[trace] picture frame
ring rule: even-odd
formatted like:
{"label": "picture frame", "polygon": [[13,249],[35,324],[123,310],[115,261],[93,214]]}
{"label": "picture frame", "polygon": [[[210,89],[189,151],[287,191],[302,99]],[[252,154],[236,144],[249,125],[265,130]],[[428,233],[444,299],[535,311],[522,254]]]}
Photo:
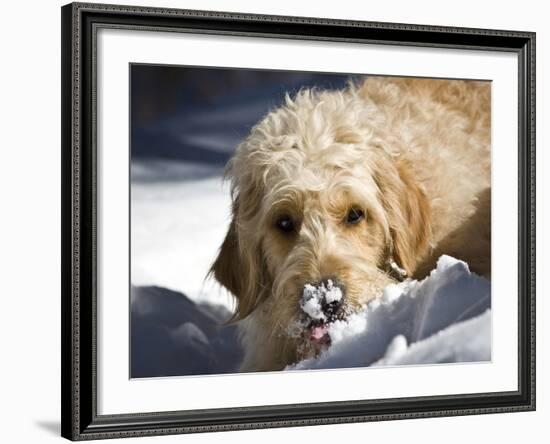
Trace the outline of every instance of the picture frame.
{"label": "picture frame", "polygon": [[[527,32],[340,20],[317,18],[277,16],[95,4],[71,3],[61,8],[62,88],[62,246],[62,324],[61,329],[62,351],[62,436],[71,440],[96,439],[326,424],[526,411],[535,409],[535,33]],[[505,53],[513,56],[517,64],[517,167],[517,274],[517,291],[508,289],[517,302],[517,389],[444,395],[398,396],[382,399],[349,399],[337,401],[290,403],[182,409],[104,414],[99,411],[102,384],[98,379],[99,324],[103,322],[98,305],[98,289],[102,284],[98,271],[103,245],[97,240],[102,210],[98,197],[98,184],[102,179],[104,165],[98,158],[98,111],[101,107],[97,66],[98,60],[98,32],[102,29],[122,30],[128,33],[155,33],[203,35],[224,38],[258,38],[284,42],[309,41],[321,46],[333,42],[343,45],[379,45],[383,47],[418,48],[486,53]]]}

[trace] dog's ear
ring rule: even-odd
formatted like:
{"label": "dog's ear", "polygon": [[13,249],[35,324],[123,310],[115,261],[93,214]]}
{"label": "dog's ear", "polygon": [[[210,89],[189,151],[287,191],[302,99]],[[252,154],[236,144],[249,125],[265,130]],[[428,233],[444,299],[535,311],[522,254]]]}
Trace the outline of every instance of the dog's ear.
{"label": "dog's ear", "polygon": [[234,217],[230,224],[228,231],[219,251],[218,255],[213,264],[211,270],[216,280],[238,298],[241,291],[241,283],[239,277],[239,271],[244,272],[240,268],[238,241]]}
{"label": "dog's ear", "polygon": [[395,160],[391,169],[384,168],[384,172],[393,171],[385,177],[378,176],[377,182],[381,192],[383,204],[386,209],[389,223],[389,230],[391,238],[390,253],[399,266],[405,270],[409,276],[414,275],[417,264],[422,260],[429,248],[431,229],[430,207],[426,195],[413,176],[408,162],[401,160]]}
{"label": "dog's ear", "polygon": [[233,207],[233,216],[228,231],[210,271],[218,282],[229,290],[237,298],[237,305],[236,312],[230,321],[235,321],[246,318],[260,303],[265,295],[265,287],[263,280],[266,273],[262,264],[261,253],[261,248],[251,244],[250,240],[245,238],[239,238],[239,231],[237,227],[238,197]]}

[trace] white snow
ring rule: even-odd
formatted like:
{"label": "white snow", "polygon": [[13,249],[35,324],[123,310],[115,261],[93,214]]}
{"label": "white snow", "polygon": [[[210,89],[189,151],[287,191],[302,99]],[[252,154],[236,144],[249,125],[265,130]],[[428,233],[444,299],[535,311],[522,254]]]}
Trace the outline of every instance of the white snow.
{"label": "white snow", "polygon": [[407,280],[401,283],[389,285],[380,299],[371,302],[362,310],[350,316],[344,321],[337,321],[327,326],[331,340],[331,346],[318,356],[288,367],[292,370],[305,369],[337,368],[451,362],[486,361],[491,359],[491,297],[489,281],[470,272],[466,263],[448,256],[441,256],[436,267],[426,279],[421,281]]}
{"label": "white snow", "polygon": [[315,286],[311,284],[305,284],[300,305],[301,309],[311,318],[315,320],[325,320],[326,317],[322,309],[323,305],[329,304],[342,300],[342,292],[340,288],[334,284],[332,280],[328,278],[326,285],[323,282]]}
{"label": "white snow", "polygon": [[[339,301],[342,299],[342,293],[340,288],[336,286],[334,286],[332,280],[329,279],[327,283],[326,290],[324,293],[326,303],[329,304],[334,302]],[[323,285],[320,287],[324,287]]]}
{"label": "white snow", "polygon": [[324,320],[325,316],[322,310],[322,307],[320,299],[320,293],[317,288],[310,284],[306,284],[304,288],[302,300],[300,304],[301,309],[311,318],[317,320]]}
{"label": "white snow", "polygon": [[[158,181],[140,180],[132,183],[131,192],[131,283],[138,286],[154,285],[181,292],[196,302],[207,302],[223,305],[230,310],[234,309],[234,298],[212,279],[205,280],[209,270],[224,239],[230,218],[230,197],[226,186],[222,186],[222,177],[218,176],[196,180],[176,180]],[[139,178],[152,175],[156,171],[143,171],[139,169]],[[180,171],[175,167],[171,167],[175,171]]]}
{"label": "white snow", "polygon": [[404,284],[388,284],[384,289],[382,300],[386,303],[390,303],[400,298],[404,291]]}
{"label": "white snow", "polygon": [[407,340],[403,335],[396,335],[393,339],[388,346],[385,353],[384,358],[383,358],[372,365],[388,365],[392,362],[394,362],[404,355],[406,352],[408,347]]}

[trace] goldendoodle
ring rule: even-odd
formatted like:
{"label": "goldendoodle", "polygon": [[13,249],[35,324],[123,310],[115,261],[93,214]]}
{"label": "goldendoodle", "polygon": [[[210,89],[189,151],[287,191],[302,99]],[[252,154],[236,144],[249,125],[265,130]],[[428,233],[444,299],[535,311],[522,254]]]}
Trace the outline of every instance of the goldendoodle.
{"label": "goldendoodle", "polygon": [[489,276],[491,263],[491,179],[490,156],[491,144],[490,83],[477,81],[377,77],[373,76],[361,83],[351,82],[345,90],[303,90],[264,117],[238,147],[228,166],[232,188],[232,221],[212,270],[216,279],[236,296],[238,302],[235,319],[239,321],[245,353],[241,371],[278,370],[305,358],[314,356],[330,343],[326,326],[337,319],[342,319],[380,295],[387,284],[409,277],[422,278],[431,270],[440,255],[447,254],[466,261],[473,272]]}

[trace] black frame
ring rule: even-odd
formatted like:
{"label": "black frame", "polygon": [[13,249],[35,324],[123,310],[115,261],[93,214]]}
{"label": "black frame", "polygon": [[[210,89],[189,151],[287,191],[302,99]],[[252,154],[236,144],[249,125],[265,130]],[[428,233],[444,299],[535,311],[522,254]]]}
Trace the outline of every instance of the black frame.
{"label": "black frame", "polygon": [[[295,17],[273,16],[95,4],[73,3],[62,7],[61,59],[62,105],[62,333],[62,437],[77,440],[337,423],[535,410],[535,33],[525,32],[429,26]],[[517,54],[519,70],[519,129],[518,150],[519,168],[518,201],[519,223],[518,237],[519,249],[518,286],[519,316],[518,347],[519,378],[518,391],[381,400],[352,401],[132,414],[97,415],[96,368],[96,142],[96,87],[95,83],[96,31],[99,27],[110,27],[162,31],[368,43],[513,52]]]}

